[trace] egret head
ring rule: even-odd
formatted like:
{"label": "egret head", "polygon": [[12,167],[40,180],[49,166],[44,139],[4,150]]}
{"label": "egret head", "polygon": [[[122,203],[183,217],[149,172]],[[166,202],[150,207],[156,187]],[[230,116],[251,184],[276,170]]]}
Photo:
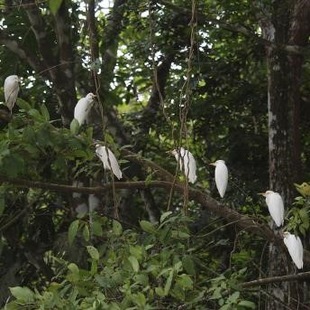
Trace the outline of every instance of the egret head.
{"label": "egret head", "polygon": [[12,75],[9,77],[13,80],[12,81],[18,82],[16,83],[20,82],[20,80],[18,76],[16,75]]}
{"label": "egret head", "polygon": [[287,232],[283,232],[282,236],[284,237],[282,238],[285,238],[289,237],[290,233],[286,231]]}
{"label": "egret head", "polygon": [[171,150],[173,151],[169,151],[167,152],[173,155],[176,156],[178,155],[178,150],[176,149]]}
{"label": "egret head", "polygon": [[216,160],[216,161],[209,164],[209,165],[216,166],[218,166],[216,165],[223,163],[221,164],[225,164],[225,161],[223,160]]}
{"label": "egret head", "polygon": [[268,197],[270,195],[274,193],[274,191],[270,190],[265,191],[267,192],[261,193],[257,193],[260,195],[265,196],[263,197]]}
{"label": "egret head", "polygon": [[92,93],[88,93],[85,98],[89,101],[91,101],[92,102],[95,98],[97,96]]}

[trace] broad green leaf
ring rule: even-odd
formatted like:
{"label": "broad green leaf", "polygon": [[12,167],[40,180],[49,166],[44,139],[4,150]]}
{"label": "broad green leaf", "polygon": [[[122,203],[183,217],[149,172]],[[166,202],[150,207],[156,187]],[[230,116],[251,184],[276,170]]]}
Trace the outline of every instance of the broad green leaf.
{"label": "broad green leaf", "polygon": [[34,301],[35,295],[33,291],[26,287],[22,287],[18,286],[16,287],[11,287],[9,288],[11,293],[14,297],[20,301],[26,302],[29,303]]}
{"label": "broad green leaf", "polygon": [[73,242],[77,234],[77,233],[79,226],[79,220],[76,220],[72,222],[69,227],[68,234],[68,241],[71,246]]}
{"label": "broad green leaf", "polygon": [[73,263],[70,263],[67,268],[73,273],[75,274],[79,274],[79,269],[77,265]]}
{"label": "broad green leaf", "polygon": [[153,224],[150,222],[143,220],[141,220],[140,223],[141,228],[146,232],[151,233],[149,234],[153,234],[157,231],[156,230]]}
{"label": "broad green leaf", "polygon": [[122,225],[120,224],[121,223],[115,220],[113,220],[113,231],[114,235],[119,236],[122,234]]}
{"label": "broad green leaf", "polygon": [[135,259],[137,258],[133,256],[129,256],[128,259],[131,264],[132,267],[135,272],[138,272],[139,270],[139,263],[137,259]]}
{"label": "broad green leaf", "polygon": [[182,259],[182,263],[183,267],[188,274],[192,276],[196,276],[195,265],[191,256],[187,255],[184,255]]}
{"label": "broad green leaf", "polygon": [[99,237],[103,235],[103,232],[101,224],[97,221],[93,221],[93,223],[91,225],[91,230],[93,235],[98,236],[99,236]]}
{"label": "broad green leaf", "polygon": [[177,281],[180,286],[185,290],[189,290],[193,288],[193,280],[190,278],[191,277],[185,274],[181,274],[183,275],[178,276]]}
{"label": "broad green leaf", "polygon": [[155,292],[158,296],[162,297],[165,297],[165,292],[163,288],[161,287],[157,287],[155,288]]}
{"label": "broad green leaf", "polygon": [[97,261],[98,259],[99,261],[99,253],[97,249],[95,247],[91,246],[86,246],[88,252],[92,259]]}
{"label": "broad green leaf", "polygon": [[50,9],[53,15],[57,15],[56,14],[58,11],[63,1],[64,0],[49,0],[48,3]]}
{"label": "broad green leaf", "polygon": [[70,124],[70,132],[74,135],[76,135],[79,131],[80,126],[78,121],[75,119],[73,119]]}

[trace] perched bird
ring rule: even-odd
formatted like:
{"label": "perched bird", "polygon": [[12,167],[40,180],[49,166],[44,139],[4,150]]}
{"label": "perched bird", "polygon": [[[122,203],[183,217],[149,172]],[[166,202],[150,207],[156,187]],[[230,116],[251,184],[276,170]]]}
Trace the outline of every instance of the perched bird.
{"label": "perched bird", "polygon": [[19,90],[19,79],[17,75],[11,75],[7,77],[4,82],[4,91],[5,103],[11,112],[12,114],[12,110],[16,102]]}
{"label": "perched bird", "polygon": [[81,98],[77,103],[74,110],[74,117],[78,122],[80,126],[84,124],[87,120],[87,118],[91,109],[93,105],[94,99],[96,96],[92,93],[88,93],[86,96],[86,97]]}
{"label": "perched bird", "polygon": [[300,185],[295,183],[294,184],[296,188],[296,189],[301,195],[305,197],[310,196],[310,184],[305,182],[301,184]]}
{"label": "perched bird", "polygon": [[283,239],[285,246],[286,246],[291,257],[298,269],[302,269],[303,267],[303,246],[300,238],[299,237],[289,233],[290,232],[284,232],[283,235]]}
{"label": "perched bird", "polygon": [[122,173],[120,169],[119,165],[115,156],[110,149],[106,147],[99,144],[96,144],[96,155],[99,157],[103,164],[104,169],[109,170],[111,170],[115,176],[119,179],[123,178],[122,177]]}
{"label": "perched bird", "polygon": [[268,190],[264,193],[259,193],[262,195],[267,198],[266,199],[266,203],[268,207],[269,212],[277,227],[279,227],[283,225],[284,221],[284,204],[282,198],[279,193],[269,190]]}
{"label": "perched bird", "polygon": [[222,199],[224,196],[227,188],[228,180],[228,170],[224,160],[218,160],[213,163],[211,163],[209,164],[215,166],[215,183],[218,191]]}
{"label": "perched bird", "polygon": [[182,147],[178,148],[180,149],[175,149],[171,152],[175,157],[178,163],[179,163],[180,169],[185,175],[188,179],[189,183],[190,182],[194,184],[197,178],[196,171],[196,162],[192,153]]}

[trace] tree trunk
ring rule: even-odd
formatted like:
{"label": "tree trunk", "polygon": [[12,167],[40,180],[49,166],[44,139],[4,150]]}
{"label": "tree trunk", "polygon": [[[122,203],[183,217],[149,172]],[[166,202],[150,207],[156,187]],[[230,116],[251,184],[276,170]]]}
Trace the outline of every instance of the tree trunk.
{"label": "tree trunk", "polygon": [[[294,1],[273,1],[271,19],[264,26],[263,33],[268,34],[271,43],[267,48],[268,86],[268,117],[269,139],[269,161],[270,189],[279,192],[284,200],[286,212],[294,198],[293,183],[301,180],[301,154],[299,124],[300,116],[300,82],[303,60],[300,54],[290,54],[286,47],[292,45],[300,47],[306,45],[309,34],[309,20],[310,2],[306,0]],[[298,294],[299,290],[297,284],[287,284],[281,283],[276,287],[272,286],[269,290],[271,295],[267,302],[267,309],[284,309],[288,307],[294,309],[304,309],[302,297]],[[286,274],[291,264],[290,260],[285,259],[282,252],[271,243],[269,250],[269,260],[268,271],[270,276]]]}

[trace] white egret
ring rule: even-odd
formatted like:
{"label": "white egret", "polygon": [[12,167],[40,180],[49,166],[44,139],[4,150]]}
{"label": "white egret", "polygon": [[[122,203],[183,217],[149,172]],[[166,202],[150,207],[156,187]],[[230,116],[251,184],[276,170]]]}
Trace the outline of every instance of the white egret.
{"label": "white egret", "polygon": [[7,77],[4,82],[4,91],[5,103],[11,112],[16,102],[19,90],[19,79],[17,75],[11,75]]}
{"label": "white egret", "polygon": [[277,227],[279,227],[283,225],[284,221],[284,204],[282,198],[279,193],[275,192],[271,190],[268,190],[264,193],[259,193],[262,195],[267,198],[266,199],[266,203],[268,207],[269,212]]}
{"label": "white egret", "polygon": [[85,97],[81,98],[77,103],[74,110],[74,117],[78,122],[80,126],[84,124],[87,120],[87,118],[91,109],[93,105],[94,99],[96,96],[92,93],[88,93]]}
{"label": "white egret", "polygon": [[196,162],[192,153],[182,147],[178,148],[180,149],[175,149],[171,152],[175,157],[178,163],[179,163],[180,169],[185,175],[188,179],[189,183],[190,182],[194,184],[197,178],[196,171]]}
{"label": "white egret", "polygon": [[99,144],[96,144],[96,155],[99,157],[103,164],[104,169],[111,170],[115,176],[119,179],[123,178],[122,177],[122,173],[120,169],[119,165],[115,156],[110,149],[106,147]]}
{"label": "white egret", "polygon": [[283,235],[283,239],[285,246],[286,246],[291,257],[298,269],[302,269],[303,267],[303,246],[300,238],[299,237],[289,233],[290,232],[284,232]]}
{"label": "white egret", "polygon": [[224,160],[218,160],[213,163],[211,163],[209,164],[215,166],[215,183],[218,191],[222,199],[224,196],[227,188],[228,180],[228,170]]}

